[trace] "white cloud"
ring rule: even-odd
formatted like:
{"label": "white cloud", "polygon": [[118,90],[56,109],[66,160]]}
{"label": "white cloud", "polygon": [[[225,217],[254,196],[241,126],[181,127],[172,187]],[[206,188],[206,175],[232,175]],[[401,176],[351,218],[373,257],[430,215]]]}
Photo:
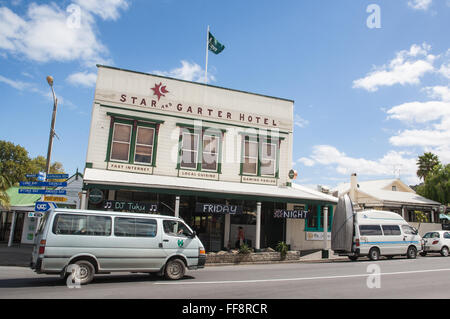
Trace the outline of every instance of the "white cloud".
{"label": "white cloud", "polygon": [[94,87],[96,84],[97,75],[96,73],[88,72],[77,72],[79,73],[74,73],[70,75],[67,79],[68,82],[74,85],[78,85],[86,87]]}
{"label": "white cloud", "polygon": [[427,87],[423,89],[428,93],[429,96],[433,98],[437,98],[444,101],[450,101],[450,87],[446,86],[436,86],[432,87]]}
{"label": "white cloud", "polygon": [[[191,63],[184,60],[181,61],[182,66],[178,68],[175,68],[169,71],[157,71],[150,72],[157,75],[161,75],[189,81],[198,82],[204,82],[205,74],[205,70],[202,69],[201,66],[195,63]],[[211,74],[207,74],[208,82],[215,81],[215,77]]]}
{"label": "white cloud", "polygon": [[408,6],[409,6],[415,10],[424,10],[424,11],[428,10],[428,9],[432,3],[432,0],[411,0],[408,2]]}
{"label": "white cloud", "polygon": [[302,158],[299,158],[297,162],[301,163],[306,166],[309,167],[313,166],[315,165],[315,161],[309,158],[305,157],[300,157]]}
{"label": "white cloud", "polygon": [[438,101],[429,101],[427,102],[414,102],[406,103],[393,107],[387,111],[388,117],[390,119],[395,119],[408,123],[406,124],[417,123],[425,123],[441,119],[446,116],[450,116],[450,102]]}
{"label": "white cloud", "polygon": [[309,123],[309,121],[305,119],[303,119],[300,115],[296,114],[295,113],[294,122],[295,126],[302,128],[306,127]]}
{"label": "white cloud", "polygon": [[375,69],[364,77],[353,82],[353,88],[361,88],[371,92],[376,92],[380,86],[392,86],[396,84],[404,85],[409,84],[416,84],[420,83],[420,78],[427,73],[433,71],[434,69],[433,63],[436,57],[429,53],[431,47],[425,43],[420,46],[415,44],[411,46],[409,50],[403,50],[397,53],[395,58],[389,62],[389,64]]}
{"label": "white cloud", "polygon": [[90,1],[78,0],[80,11],[76,24],[73,24],[71,18],[74,13],[53,3],[49,5],[32,3],[28,7],[24,15],[20,16],[6,7],[0,7],[0,49],[12,55],[26,58],[32,61],[41,62],[58,61],[62,62],[73,61],[80,61],[86,66],[93,66],[97,63],[106,63],[110,62],[108,57],[109,53],[107,48],[103,45],[97,35],[97,28],[95,20],[96,15],[104,19],[117,19],[119,15],[119,10],[128,7],[125,1],[120,0],[98,1]]}
{"label": "white cloud", "polygon": [[129,6],[128,2],[124,0],[75,0],[74,2],[80,6],[83,9],[94,14],[100,16],[104,20],[109,20],[107,19],[116,20],[119,18],[121,9],[126,10]]}
{"label": "white cloud", "polygon": [[18,90],[22,90],[20,91],[30,88],[32,85],[29,83],[10,79],[1,75],[0,76],[0,82],[4,83]]}
{"label": "white cloud", "polygon": [[348,176],[355,172],[359,175],[392,177],[396,174],[396,170],[400,170],[402,178],[404,178],[409,182],[415,182],[417,178],[416,175],[416,158],[405,156],[409,154],[404,152],[390,151],[381,158],[374,160],[370,160],[362,158],[350,157],[333,146],[327,145],[315,145],[309,158],[301,158],[298,161],[309,166],[318,165],[333,166],[337,173]]}

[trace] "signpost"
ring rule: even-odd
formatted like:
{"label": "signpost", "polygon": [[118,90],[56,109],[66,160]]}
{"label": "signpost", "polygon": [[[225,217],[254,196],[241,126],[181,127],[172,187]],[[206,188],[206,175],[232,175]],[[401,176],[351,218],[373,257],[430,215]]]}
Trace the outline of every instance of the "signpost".
{"label": "signpost", "polygon": [[19,189],[19,193],[22,194],[32,194],[51,195],[66,195],[66,190],[54,190],[36,189]]}
{"label": "signpost", "polygon": [[66,197],[56,196],[44,196],[44,201],[49,202],[67,202],[67,198]]}
{"label": "signpost", "polygon": [[44,212],[49,211],[52,207],[57,208],[56,204],[48,202],[40,202],[40,201],[35,203],[35,212]]}
{"label": "signpost", "polygon": [[38,181],[36,182],[21,182],[18,184],[22,187],[67,187],[67,182],[44,182]]}

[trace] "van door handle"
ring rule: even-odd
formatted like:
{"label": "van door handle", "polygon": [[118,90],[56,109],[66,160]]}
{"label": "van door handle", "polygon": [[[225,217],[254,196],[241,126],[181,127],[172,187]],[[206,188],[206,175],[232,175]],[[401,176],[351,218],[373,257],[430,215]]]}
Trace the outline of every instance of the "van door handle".
{"label": "van door handle", "polygon": [[164,239],[163,242],[169,242],[169,240],[168,239]]}

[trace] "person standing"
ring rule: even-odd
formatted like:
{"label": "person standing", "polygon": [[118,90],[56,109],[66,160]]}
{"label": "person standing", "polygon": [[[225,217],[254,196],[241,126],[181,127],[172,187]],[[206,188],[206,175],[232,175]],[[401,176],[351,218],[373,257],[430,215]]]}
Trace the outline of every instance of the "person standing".
{"label": "person standing", "polygon": [[244,231],[242,226],[239,226],[238,229],[238,234],[239,248],[243,245],[245,240],[245,236]]}

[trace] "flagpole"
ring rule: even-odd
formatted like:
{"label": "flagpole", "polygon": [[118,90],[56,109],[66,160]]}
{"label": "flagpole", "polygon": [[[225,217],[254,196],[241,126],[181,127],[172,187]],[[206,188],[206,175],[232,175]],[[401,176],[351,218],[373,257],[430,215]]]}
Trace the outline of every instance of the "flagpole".
{"label": "flagpole", "polygon": [[208,52],[209,38],[209,34],[210,28],[208,24],[207,30],[206,45],[206,56],[205,73],[205,84],[207,84],[207,78],[208,62]]}

